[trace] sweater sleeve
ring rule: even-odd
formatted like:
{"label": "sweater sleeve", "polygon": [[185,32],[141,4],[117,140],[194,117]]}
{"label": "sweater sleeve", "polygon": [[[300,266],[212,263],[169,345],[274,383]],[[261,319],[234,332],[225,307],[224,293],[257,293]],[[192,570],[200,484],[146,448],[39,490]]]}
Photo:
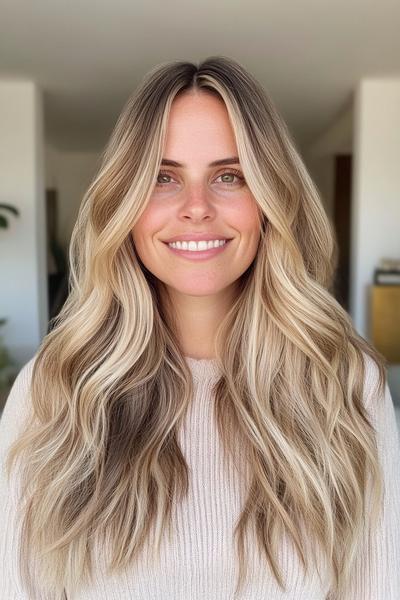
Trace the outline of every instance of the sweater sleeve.
{"label": "sweater sleeve", "polygon": [[[0,556],[0,578],[1,586],[0,597],[9,600],[31,600],[22,585],[18,561],[20,545],[20,522],[18,518],[17,505],[19,486],[18,468],[12,468],[9,482],[5,469],[5,460],[10,446],[15,441],[23,427],[29,408],[29,390],[32,371],[35,356],[21,369],[11,389],[4,407],[0,422]],[[44,596],[40,596],[40,600],[44,599]]]}
{"label": "sweater sleeve", "polygon": [[366,408],[376,431],[378,452],[384,480],[384,489],[383,508],[377,529],[370,540],[365,536],[360,553],[357,557],[349,591],[339,600],[400,600],[400,572],[397,562],[400,555],[400,449],[399,438],[394,407],[388,384],[386,382],[383,396],[377,398],[371,393],[377,381],[378,371],[376,365],[369,362],[366,372]]}

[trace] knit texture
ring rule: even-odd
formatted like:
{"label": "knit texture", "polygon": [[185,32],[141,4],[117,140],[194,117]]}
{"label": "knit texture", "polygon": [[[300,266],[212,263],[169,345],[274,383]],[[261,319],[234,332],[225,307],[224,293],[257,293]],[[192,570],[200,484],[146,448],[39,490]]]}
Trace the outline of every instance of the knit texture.
{"label": "knit texture", "polygon": [[[264,557],[259,555],[255,544],[249,544],[249,572],[248,583],[239,596],[234,597],[237,569],[233,530],[246,496],[248,481],[222,460],[222,447],[213,417],[213,386],[219,378],[219,368],[213,359],[195,359],[186,357],[194,382],[194,396],[183,427],[179,433],[179,442],[189,468],[190,485],[188,497],[173,510],[173,538],[163,541],[159,561],[154,560],[150,541],[138,562],[122,576],[108,576],[106,572],[105,553],[97,546],[94,552],[94,571],[91,583],[82,587],[77,596],[68,600],[245,600],[325,600],[329,591],[330,582],[321,557],[321,568],[305,575],[290,539],[283,538],[278,557],[287,585],[286,593],[281,590],[271,573]],[[378,435],[378,445],[385,478],[384,512],[378,532],[371,545],[365,543],[360,551],[348,595],[334,600],[400,600],[400,571],[396,563],[400,552],[400,446],[393,404],[388,385],[380,402],[370,403],[368,397],[378,373],[372,362],[367,362],[365,403]],[[30,598],[23,589],[18,569],[19,531],[16,518],[17,483],[15,475],[8,484],[5,474],[4,463],[7,450],[18,434],[29,404],[29,388],[34,356],[21,370],[9,394],[0,423],[0,598],[6,600],[53,600],[39,589],[35,598]]]}

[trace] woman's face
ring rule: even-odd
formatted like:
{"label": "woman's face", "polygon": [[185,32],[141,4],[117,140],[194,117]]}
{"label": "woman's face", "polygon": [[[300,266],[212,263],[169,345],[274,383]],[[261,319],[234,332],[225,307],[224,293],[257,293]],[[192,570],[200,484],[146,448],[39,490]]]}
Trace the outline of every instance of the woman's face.
{"label": "woman's face", "polygon": [[[234,289],[235,283],[251,264],[256,254],[260,237],[258,207],[244,180],[238,157],[237,147],[225,104],[217,98],[204,92],[196,93],[186,93],[172,102],[163,157],[157,181],[147,206],[132,231],[136,252],[147,269],[166,285],[172,296],[176,293],[193,296],[214,296]],[[222,247],[208,249],[212,240],[227,240]],[[181,248],[172,248],[167,243],[173,240],[180,242]],[[207,249],[203,250],[205,244],[196,245],[200,241],[207,243]],[[226,164],[212,164],[224,160]]]}

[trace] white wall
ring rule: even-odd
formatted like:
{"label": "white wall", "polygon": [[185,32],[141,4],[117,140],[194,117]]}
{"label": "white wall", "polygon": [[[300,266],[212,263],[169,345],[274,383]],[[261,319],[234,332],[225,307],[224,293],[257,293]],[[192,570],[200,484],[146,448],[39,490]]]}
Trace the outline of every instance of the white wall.
{"label": "white wall", "polygon": [[[359,332],[368,339],[370,335],[369,324],[369,293],[373,278],[373,271],[382,257],[393,257],[400,258],[400,87],[400,79],[367,79],[360,82],[355,97],[355,125],[353,167],[353,203],[352,226],[351,277],[352,284],[350,302],[352,317]],[[400,365],[390,365],[388,369],[389,386],[394,400],[400,406]]]}
{"label": "white wall", "polygon": [[43,148],[43,113],[42,94],[34,82],[21,80],[3,79],[0,84],[0,203],[11,203],[20,210],[20,217],[10,217],[8,230],[0,230],[0,269],[1,277],[0,316],[8,319],[7,323],[1,330],[2,337],[12,357],[20,366],[33,355],[46,331],[48,322],[46,233]]}
{"label": "white wall", "polygon": [[373,271],[382,257],[400,257],[400,79],[364,79],[358,86],[355,98],[355,129],[353,155],[353,181],[351,269],[351,279],[352,283],[350,301],[351,313],[358,331],[365,337],[369,337],[369,293],[373,278]]}

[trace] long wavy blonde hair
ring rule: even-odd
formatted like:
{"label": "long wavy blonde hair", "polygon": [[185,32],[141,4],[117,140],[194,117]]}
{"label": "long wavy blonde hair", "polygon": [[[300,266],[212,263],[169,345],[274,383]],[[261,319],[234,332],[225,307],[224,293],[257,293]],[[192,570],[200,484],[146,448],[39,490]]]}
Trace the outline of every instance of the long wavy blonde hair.
{"label": "long wavy blonde hair", "polygon": [[335,237],[316,189],[279,114],[259,83],[238,62],[220,56],[209,58],[197,65],[179,60],[161,64],[149,72],[125,105],[103,154],[100,168],[83,198],[70,245],[70,295],[37,352],[31,380],[31,418],[8,454],[7,471],[21,458],[21,501],[25,502],[21,541],[21,573],[32,598],[35,594],[30,558],[34,557],[39,580],[58,600],[66,591],[71,599],[91,572],[90,545],[95,534],[109,541],[111,551],[110,571],[117,572],[133,563],[154,526],[158,547],[170,521],[172,505],[184,497],[188,488],[188,468],[176,438],[194,389],[190,371],[179,344],[170,311],[161,302],[159,282],[141,264],[133,244],[132,231],[151,194],[160,166],[171,104],[176,96],[191,89],[215,95],[225,103],[233,127],[243,174],[263,216],[258,254],[239,282],[237,298],[217,331],[215,356],[222,375],[214,386],[216,419],[224,448],[235,461],[238,436],[251,474],[251,486],[234,532],[240,568],[236,592],[245,580],[245,536],[250,526],[280,587],[286,587],[277,559],[278,543],[285,531],[292,538],[304,568],[309,569],[304,532],[324,551],[330,565],[334,591],[339,593],[346,583],[365,527],[367,484],[371,484],[371,528],[377,521],[382,498],[383,481],[378,459],[375,432],[364,406],[366,357],[378,365],[377,395],[382,393],[386,376],[384,359],[355,330],[348,315],[332,295],[337,253]]}

